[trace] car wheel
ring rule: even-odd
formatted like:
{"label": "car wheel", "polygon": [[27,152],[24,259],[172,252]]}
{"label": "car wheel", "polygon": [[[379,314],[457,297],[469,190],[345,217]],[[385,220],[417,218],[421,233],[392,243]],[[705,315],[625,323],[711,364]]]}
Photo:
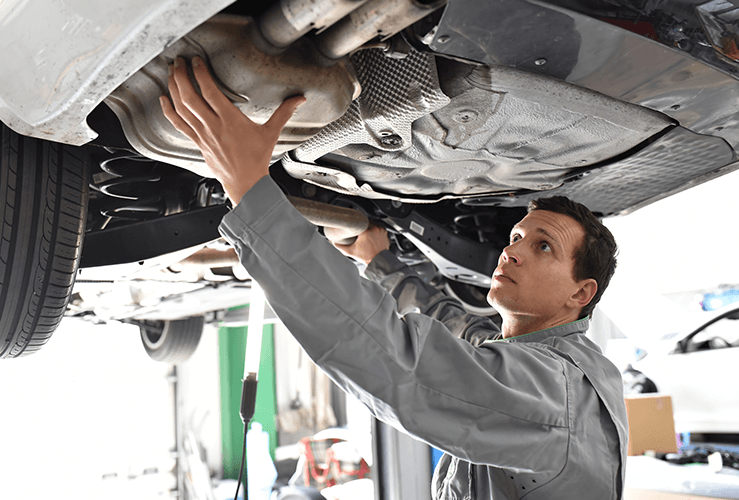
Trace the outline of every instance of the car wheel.
{"label": "car wheel", "polygon": [[149,357],[156,361],[171,363],[180,363],[189,359],[196,349],[200,340],[205,322],[205,318],[200,316],[178,320],[156,321],[146,321],[139,324],[142,342]]}
{"label": "car wheel", "polygon": [[655,393],[659,392],[655,383],[641,371],[634,369],[630,364],[622,374],[624,393],[627,395],[634,394]]}
{"label": "car wheel", "polygon": [[0,123],[0,276],[0,358],[13,358],[37,352],[47,342],[61,321],[70,298],[79,262],[87,214],[89,161],[88,150],[19,135]]}

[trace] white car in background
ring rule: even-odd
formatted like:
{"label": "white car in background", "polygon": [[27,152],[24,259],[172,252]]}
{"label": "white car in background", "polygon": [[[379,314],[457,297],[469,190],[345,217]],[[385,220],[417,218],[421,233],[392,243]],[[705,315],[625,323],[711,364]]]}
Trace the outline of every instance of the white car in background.
{"label": "white car in background", "polygon": [[[739,364],[739,303],[734,303],[719,310],[707,313],[697,326],[678,334],[669,335],[640,352],[640,359],[632,364],[632,368],[654,383],[659,394],[671,395],[676,431],[705,434],[739,434],[739,391],[736,386],[736,369]],[[636,392],[642,392],[648,384],[635,373],[626,374],[634,379],[632,386],[637,386]]]}

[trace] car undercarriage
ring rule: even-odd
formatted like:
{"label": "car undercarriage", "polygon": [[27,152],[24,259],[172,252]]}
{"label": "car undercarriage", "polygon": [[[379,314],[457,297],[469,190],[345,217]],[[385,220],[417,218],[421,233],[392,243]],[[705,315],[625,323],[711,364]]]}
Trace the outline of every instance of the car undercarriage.
{"label": "car undercarriage", "polygon": [[[284,0],[276,2],[235,2],[225,7],[210,5],[218,15],[183,22],[184,36],[152,36],[158,24],[131,20],[127,53],[150,54],[100,83],[113,53],[126,65],[119,44],[100,60],[62,106],[28,111],[21,91],[1,95],[0,118],[14,133],[83,149],[86,164],[79,174],[89,179],[89,194],[84,194],[84,241],[77,263],[82,281],[95,269],[123,265],[148,267],[147,261],[218,239],[218,222],[228,209],[222,188],[212,178],[197,148],[164,118],[157,100],[166,90],[167,68],[176,57],[203,57],[222,91],[250,118],[263,123],[284,99],[300,93],[308,99],[285,127],[273,155],[272,176],[292,199],[314,201],[328,213],[348,208],[391,231],[395,254],[417,266],[475,311],[493,315],[484,293],[511,228],[534,198],[563,195],[584,204],[601,218],[622,215],[735,169],[739,132],[739,20],[739,7],[720,1],[603,0],[599,2],[511,0]],[[11,344],[25,341],[8,325],[6,348],[0,343],[0,356],[10,356]],[[176,2],[160,3],[167,16],[176,16]],[[65,84],[66,72],[57,80],[60,90]]]}

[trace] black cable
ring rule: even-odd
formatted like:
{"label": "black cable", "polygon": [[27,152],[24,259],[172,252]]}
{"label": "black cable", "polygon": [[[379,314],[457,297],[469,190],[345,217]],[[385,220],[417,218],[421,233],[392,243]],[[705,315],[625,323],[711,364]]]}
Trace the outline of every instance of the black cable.
{"label": "black cable", "polygon": [[[244,436],[242,452],[242,457],[240,469],[238,478],[237,489],[233,500],[238,500],[239,488],[240,490],[245,463],[246,450],[247,438],[247,425],[245,421],[244,428]],[[245,500],[248,500],[248,474],[244,479]]]}
{"label": "black cable", "polygon": [[[257,381],[256,374],[249,373],[246,378],[242,383],[242,391],[240,413],[244,426],[244,439],[242,453],[242,458],[237,488],[234,500],[237,500],[243,474],[246,456],[246,452],[248,425],[254,414],[256,403]],[[244,479],[244,500],[248,500],[248,473]]]}

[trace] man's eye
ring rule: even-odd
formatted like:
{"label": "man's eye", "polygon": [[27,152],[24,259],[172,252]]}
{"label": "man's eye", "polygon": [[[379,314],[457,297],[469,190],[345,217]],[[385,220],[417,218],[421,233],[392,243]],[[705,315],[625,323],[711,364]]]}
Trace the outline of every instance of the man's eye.
{"label": "man's eye", "polygon": [[540,249],[543,251],[547,251],[545,252],[551,251],[551,247],[547,242],[542,242],[540,245]]}
{"label": "man's eye", "polygon": [[520,240],[520,235],[516,234],[515,234],[510,237],[510,243],[513,243],[519,240]]}

